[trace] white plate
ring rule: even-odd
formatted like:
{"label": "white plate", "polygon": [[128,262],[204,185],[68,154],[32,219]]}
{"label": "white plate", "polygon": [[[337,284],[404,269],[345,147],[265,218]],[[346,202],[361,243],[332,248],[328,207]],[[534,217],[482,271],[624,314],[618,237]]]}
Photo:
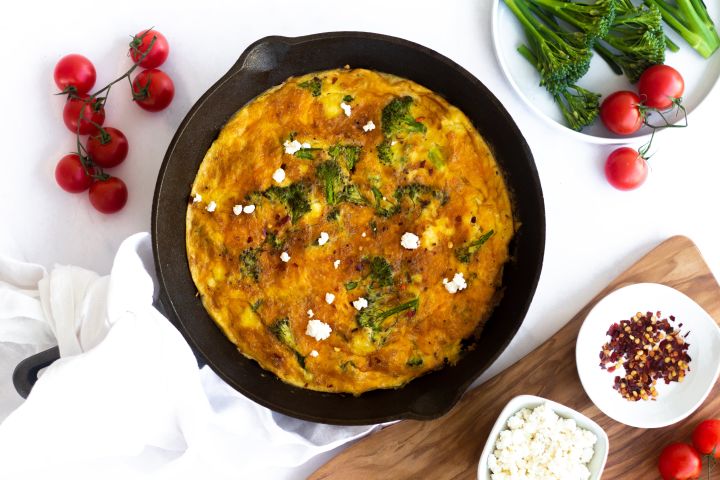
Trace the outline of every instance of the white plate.
{"label": "white plate", "polygon": [[[679,291],[664,285],[649,283],[639,283],[618,289],[599,301],[587,316],[579,332],[576,345],[576,359],[580,380],[586,392],[595,405],[608,416],[619,422],[638,428],[658,428],[675,423],[687,417],[701,405],[713,387],[720,373],[720,330],[713,318],[691,299]],[[614,376],[624,374],[622,367],[611,373],[600,368],[599,355],[602,347],[609,339],[607,332],[611,324],[633,317],[637,312],[660,311],[664,319],[673,314],[676,320],[674,324],[683,333],[690,332],[686,339],[689,344],[688,353],[691,359],[688,372],[683,382],[671,382],[668,386],[661,379],[656,386],[658,393],[657,400],[638,401],[634,402],[625,399],[613,388]]]}
{"label": "white plate", "polygon": [[597,423],[573,409],[553,401],[541,397],[530,395],[519,395],[510,400],[498,417],[490,433],[479,460],[478,469],[478,480],[490,480],[491,474],[488,465],[488,457],[492,453],[500,431],[505,428],[509,418],[523,408],[533,409],[546,402],[556,414],[561,417],[574,419],[579,427],[589,430],[597,436],[597,442],[594,447],[594,454],[587,467],[591,473],[590,480],[599,480],[606,462],[609,450],[609,441],[606,433]]}
{"label": "white plate", "polygon": [[[585,141],[606,144],[626,143],[648,138],[650,131],[646,126],[631,136],[618,136],[608,131],[599,119],[592,125],[578,132],[566,127],[562,114],[545,88],[539,85],[539,73],[516,50],[518,46],[526,42],[525,34],[518,20],[502,0],[494,0],[492,16],[492,27],[495,52],[501,68],[507,79],[521,99],[545,121],[560,131]],[[685,93],[683,101],[688,114],[699,106],[716,84],[720,75],[720,50],[706,60],[694,50],[672,29],[663,24],[665,32],[681,49],[675,53],[667,51],[665,63],[677,69],[685,79]],[[578,83],[582,87],[603,95],[601,99],[618,90],[637,90],[624,76],[616,75],[602,58],[595,54],[592,60],[590,70]],[[705,2],[708,12],[715,22],[716,27],[720,28],[720,1],[714,0]]]}

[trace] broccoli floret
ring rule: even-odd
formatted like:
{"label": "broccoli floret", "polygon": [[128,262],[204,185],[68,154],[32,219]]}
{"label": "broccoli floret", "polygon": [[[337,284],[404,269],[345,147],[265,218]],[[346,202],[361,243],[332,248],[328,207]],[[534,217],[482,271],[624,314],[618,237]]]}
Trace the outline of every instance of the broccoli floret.
{"label": "broccoli floret", "polygon": [[285,187],[273,186],[261,193],[263,197],[271,201],[283,204],[291,218],[292,222],[295,223],[305,214],[310,211],[310,204],[308,198],[308,189],[306,185],[302,183],[297,182]]}
{"label": "broccoli floret", "polygon": [[241,273],[257,282],[258,282],[261,271],[258,257],[262,250],[258,247],[253,248],[248,248],[242,251],[239,257]]}
{"label": "broccoli floret", "polygon": [[377,149],[378,158],[380,162],[386,165],[392,164],[393,159],[393,155],[390,138],[385,138],[381,143],[377,145],[376,149]]}
{"label": "broccoli floret", "polygon": [[440,149],[437,145],[433,145],[428,152],[428,158],[434,167],[440,169],[444,168],[446,164],[444,156]]}
{"label": "broccoli floret", "polygon": [[327,213],[326,218],[329,221],[336,221],[340,215],[341,211],[337,208],[333,208]]}
{"label": "broccoli floret", "polygon": [[423,365],[423,361],[422,357],[416,354],[408,359],[406,363],[407,366],[411,367],[415,367]]}
{"label": "broccoli floret", "polygon": [[323,149],[316,147],[309,147],[307,148],[303,147],[296,151],[294,154],[295,157],[308,160],[313,160],[314,156],[313,152],[321,150]]}
{"label": "broccoli floret", "polygon": [[322,84],[322,80],[316,76],[311,79],[300,83],[297,85],[301,88],[309,90],[312,96],[316,97],[320,96],[321,92]]}
{"label": "broccoli floret", "polygon": [[396,214],[400,211],[400,206],[389,201],[386,198],[382,193],[375,185],[371,187],[375,201],[375,210],[376,214],[382,217],[388,218]]}
{"label": "broccoli floret", "polygon": [[328,150],[328,154],[333,160],[340,161],[341,157],[345,162],[346,167],[349,172],[354,171],[355,165],[359,159],[362,147],[354,145],[343,145],[337,144],[332,146]]}
{"label": "broccoli floret", "polygon": [[555,16],[565,21],[585,33],[597,37],[603,38],[607,33],[615,16],[615,0],[598,0],[590,4],[574,1],[570,2],[565,0],[531,0],[533,4],[543,8]]}
{"label": "broccoli floret", "polygon": [[419,206],[420,208],[424,208],[434,201],[438,201],[442,205],[446,204],[449,198],[446,192],[440,189],[420,183],[413,183],[400,186],[395,191],[394,196],[398,203],[402,202],[405,197],[412,202],[413,206]]}
{"label": "broccoli floret", "polygon": [[351,183],[346,183],[342,191],[339,196],[339,200],[342,202],[346,202],[351,203],[356,205],[365,206],[369,204],[368,199],[363,196],[359,189],[355,184]]}
{"label": "broccoli floret", "polygon": [[537,58],[536,67],[541,76],[540,84],[544,86],[553,94],[559,93],[569,85],[573,84],[588,71],[592,54],[592,46],[595,38],[593,34],[576,31],[572,32],[565,30],[556,23],[539,18],[533,12],[531,0],[503,0],[522,24],[531,47]]}
{"label": "broccoli floret", "polygon": [[370,287],[373,288],[380,288],[393,285],[394,281],[392,268],[387,260],[380,256],[375,256],[370,258],[369,259],[370,271],[369,275],[371,280]]}
{"label": "broccoli floret", "polygon": [[663,63],[665,58],[666,44],[665,37],[661,23],[662,19],[660,11],[655,4],[635,6],[630,0],[616,0],[616,15],[612,25],[606,37],[602,41],[595,44],[595,48],[602,57],[611,63],[615,63],[619,67],[632,83],[637,82],[641,74],[652,65]]}
{"label": "broccoli floret", "polygon": [[269,328],[270,332],[285,346],[293,351],[298,362],[301,368],[305,369],[305,357],[298,352],[297,347],[288,317],[278,318]]}
{"label": "broccoli floret", "polygon": [[354,99],[351,95],[347,94],[343,97],[343,102],[349,103],[353,101]]}
{"label": "broccoli floret", "polygon": [[266,235],[265,242],[269,245],[271,249],[276,251],[280,251],[284,250],[285,246],[285,240],[281,238],[274,232],[269,231]]}
{"label": "broccoli floret", "polygon": [[326,199],[329,205],[335,205],[337,202],[337,197],[344,187],[344,181],[341,169],[336,160],[328,160],[318,165],[316,171],[316,176],[323,186],[325,191]]}
{"label": "broccoli floret", "polygon": [[709,58],[720,46],[720,38],[712,20],[708,14],[706,7],[702,0],[645,0],[646,5],[655,5],[659,10],[664,21],[684,39],[688,44],[705,58]]}
{"label": "broccoli floret", "polygon": [[[599,115],[600,101],[599,103],[600,95],[573,84],[567,86],[558,92],[552,94],[555,102],[559,107],[569,127],[578,131],[584,127],[592,124]],[[531,64],[536,65],[537,59],[534,53],[526,45],[522,45],[518,48],[518,52],[526,58]]]}
{"label": "broccoli floret", "polygon": [[400,313],[408,310],[417,311],[419,304],[419,297],[413,299],[389,308],[380,305],[379,302],[373,302],[367,307],[356,314],[356,321],[359,326],[363,328],[370,328],[375,333],[379,333],[393,327],[384,325],[385,321],[389,318]]}
{"label": "broccoli floret", "polygon": [[478,239],[470,242],[455,250],[456,257],[460,262],[465,263],[469,263],[472,258],[482,245],[488,241],[494,234],[494,230],[489,230],[478,238]]}
{"label": "broccoli floret", "polygon": [[412,97],[407,96],[392,99],[383,109],[381,117],[382,126],[382,130],[385,137],[396,137],[401,134],[417,132],[423,133],[426,132],[426,127],[423,123],[419,122],[411,115],[409,110],[414,101]]}

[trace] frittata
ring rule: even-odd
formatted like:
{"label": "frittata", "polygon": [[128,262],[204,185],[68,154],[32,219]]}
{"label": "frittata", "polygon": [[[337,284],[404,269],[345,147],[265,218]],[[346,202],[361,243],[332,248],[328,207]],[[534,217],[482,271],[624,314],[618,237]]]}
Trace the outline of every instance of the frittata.
{"label": "frittata", "polygon": [[502,272],[516,226],[505,182],[491,151],[465,115],[434,92],[407,79],[373,71],[345,68],[293,77],[257,97],[232,116],[206,154],[191,189],[187,214],[186,237],[189,268],[206,310],[240,352],[290,384],[319,391],[360,394],[371,389],[399,387],[422,374],[456,362],[471,338],[478,334],[500,296]]}

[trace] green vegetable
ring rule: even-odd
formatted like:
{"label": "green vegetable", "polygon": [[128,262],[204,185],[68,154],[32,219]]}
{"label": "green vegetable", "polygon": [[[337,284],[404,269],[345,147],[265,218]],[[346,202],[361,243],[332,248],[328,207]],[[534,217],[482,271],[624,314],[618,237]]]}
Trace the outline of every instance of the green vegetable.
{"label": "green vegetable", "polygon": [[393,154],[390,139],[386,138],[376,147],[378,157],[381,163],[388,165],[392,164],[393,160]]}
{"label": "green vegetable", "polygon": [[318,165],[316,171],[316,175],[324,187],[328,205],[335,205],[337,202],[337,196],[342,190],[344,186],[344,181],[339,164],[334,160],[327,160]]}
{"label": "green vegetable", "polygon": [[355,99],[350,95],[348,94],[343,97],[343,102],[344,102],[348,103],[353,101]]}
{"label": "green vegetable", "polygon": [[409,358],[407,362],[406,361],[407,366],[414,367],[420,366],[424,363],[422,357],[418,356],[414,356]]}
{"label": "green vegetable", "polygon": [[345,283],[345,287],[347,291],[350,291],[356,288],[358,288],[357,287],[359,283],[358,281],[350,281]]}
{"label": "green vegetable", "polygon": [[374,235],[377,234],[377,222],[373,219],[374,220],[370,220],[369,225],[371,230]]}
{"label": "green vegetable", "polygon": [[[555,102],[559,106],[568,126],[574,130],[579,131],[584,127],[590,125],[595,121],[599,114],[600,102],[600,94],[589,91],[577,85],[568,85],[558,93],[552,94]],[[536,65],[537,59],[534,53],[525,45],[521,45],[518,50],[531,64]]]}
{"label": "green vegetable", "polygon": [[375,186],[371,186],[371,190],[372,190],[375,201],[375,211],[377,215],[387,218],[392,216],[396,214],[400,211],[400,206],[392,203],[387,200],[379,189]]}
{"label": "green vegetable", "polygon": [[339,209],[338,208],[334,208],[330,210],[326,216],[327,221],[336,221],[341,213]]}
{"label": "green vegetable", "polygon": [[546,15],[541,12],[539,18],[536,14],[539,10],[531,0],[504,0],[506,4],[522,24],[529,42],[530,47],[537,59],[535,63],[541,79],[540,84],[544,86],[553,94],[557,94],[574,84],[586,73],[589,68],[595,35],[578,31],[568,31],[564,29],[557,23],[548,19]]}
{"label": "green vegetable", "polygon": [[428,152],[428,158],[435,168],[441,169],[441,168],[445,167],[445,160],[444,156],[440,150],[437,145],[433,145]]}
{"label": "green vegetable", "polygon": [[414,101],[412,97],[408,96],[393,98],[383,109],[381,116],[382,130],[385,137],[396,137],[400,134],[418,132],[423,133],[427,130],[424,124],[415,120],[409,110]]}
{"label": "green vegetable", "polygon": [[662,17],[659,8],[654,4],[636,6],[629,0],[616,0],[616,15],[609,31],[602,41],[595,44],[595,48],[602,57],[611,64],[615,64],[619,67],[632,83],[637,82],[641,74],[652,65],[664,63],[666,47],[665,35],[661,25]]}
{"label": "green vegetable", "polygon": [[379,287],[384,287],[393,285],[393,273],[392,268],[385,258],[379,256],[369,257],[371,285],[370,283],[370,288]]}
{"label": "green vegetable", "polygon": [[322,148],[312,147],[308,148],[301,148],[294,153],[294,156],[298,158],[309,160],[313,160],[315,155],[311,152],[315,151],[322,150]]}
{"label": "green vegetable", "polygon": [[720,46],[720,38],[712,20],[708,14],[706,6],[702,0],[645,0],[645,4],[657,6],[664,21],[687,41],[689,45],[705,58],[709,58]]}
{"label": "green vegetable", "polygon": [[297,85],[301,88],[309,90],[313,97],[320,96],[321,92],[322,84],[322,80],[316,76],[311,79],[300,83]]}
{"label": "green vegetable", "polygon": [[356,314],[356,321],[361,328],[370,328],[375,333],[386,331],[393,326],[384,326],[386,319],[403,312],[407,310],[417,311],[419,304],[419,298],[416,297],[408,301],[389,308],[380,307],[376,301]]}
{"label": "green vegetable", "polygon": [[348,171],[350,172],[354,171],[355,166],[359,158],[362,147],[354,145],[345,145],[335,144],[328,149],[328,153],[331,159],[338,161],[343,158]]}
{"label": "green vegetable", "polygon": [[540,7],[555,16],[572,25],[579,30],[592,36],[603,38],[607,33],[615,16],[615,12],[616,0],[599,0],[589,3],[582,3],[577,1],[557,0],[530,0],[535,6]]}
{"label": "green vegetable", "polygon": [[256,282],[259,280],[259,276],[261,271],[258,257],[262,250],[258,247],[248,248],[242,251],[239,257],[241,274],[251,278]]}
{"label": "green vegetable", "polygon": [[269,328],[270,332],[284,345],[293,351],[298,362],[301,368],[305,369],[305,357],[298,352],[296,343],[292,331],[288,317],[278,318]]}
{"label": "green vegetable", "polygon": [[368,199],[363,196],[358,187],[354,184],[348,182],[345,185],[339,197],[340,201],[362,206],[368,205],[369,203]]}
{"label": "green vegetable", "polygon": [[263,300],[262,299],[258,299],[257,301],[252,304],[251,305],[251,310],[256,313],[257,313],[259,309],[263,302]]}
{"label": "green vegetable", "polygon": [[483,244],[487,242],[494,234],[494,230],[489,230],[478,238],[477,240],[472,241],[465,245],[459,248],[455,251],[456,258],[463,263],[468,263],[474,255],[480,248]]}
{"label": "green vegetable", "polygon": [[285,240],[278,237],[278,235],[274,232],[268,232],[265,239],[265,243],[269,245],[272,250],[279,251],[284,250],[285,244]]}
{"label": "green vegetable", "polygon": [[394,196],[399,204],[406,198],[410,200],[414,206],[418,206],[424,208],[434,201],[438,201],[442,205],[446,204],[449,199],[447,193],[440,189],[420,183],[413,183],[400,186],[395,191]]}
{"label": "green vegetable", "polygon": [[283,204],[291,218],[292,222],[296,223],[302,216],[310,211],[310,204],[308,198],[308,186],[302,183],[297,182],[285,187],[273,186],[260,193],[263,197],[273,202],[277,202]]}

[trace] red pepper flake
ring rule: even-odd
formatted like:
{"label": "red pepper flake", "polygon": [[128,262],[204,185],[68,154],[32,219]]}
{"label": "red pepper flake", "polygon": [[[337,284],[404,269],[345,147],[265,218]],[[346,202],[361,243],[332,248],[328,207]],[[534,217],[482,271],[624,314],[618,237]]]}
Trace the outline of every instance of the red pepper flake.
{"label": "red pepper flake", "polygon": [[675,317],[670,315],[669,319],[661,319],[661,311],[654,314],[650,312],[643,314],[639,312],[631,319],[612,324],[608,330],[609,341],[603,345],[600,354],[600,368],[613,372],[619,367],[624,367],[625,376],[615,376],[613,388],[619,392],[623,398],[631,401],[646,400],[655,400],[658,394],[656,387],[657,381],[661,379],[668,385],[671,381],[681,382],[690,370],[689,365],[691,359],[687,352],[689,345],[685,340],[689,332],[682,335],[679,330],[670,323],[675,321]]}

